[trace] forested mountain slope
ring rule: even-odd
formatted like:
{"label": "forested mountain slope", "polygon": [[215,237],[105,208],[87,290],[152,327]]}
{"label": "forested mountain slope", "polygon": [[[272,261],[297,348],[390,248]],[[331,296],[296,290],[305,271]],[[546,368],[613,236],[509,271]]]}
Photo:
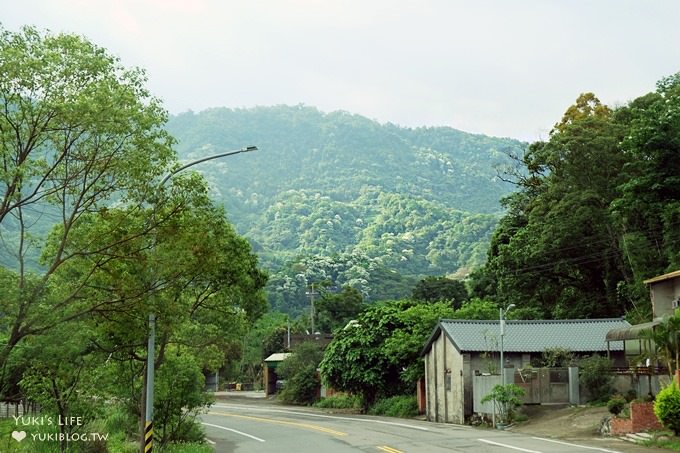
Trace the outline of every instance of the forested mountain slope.
{"label": "forested mountain slope", "polygon": [[249,145],[258,145],[259,151],[210,163],[200,167],[218,198],[224,202],[230,219],[241,233],[251,240],[267,266],[278,270],[301,256],[338,256],[344,253],[364,255],[381,265],[405,275],[453,273],[484,262],[489,239],[501,210],[499,200],[512,189],[497,177],[496,166],[507,164],[507,152],[517,153],[522,146],[519,141],[469,134],[449,128],[403,128],[390,124],[380,124],[364,117],[343,112],[324,113],[307,106],[277,106],[248,109],[213,109],[198,113],[186,113],[171,118],[167,128],[178,140],[179,158],[188,160]]}

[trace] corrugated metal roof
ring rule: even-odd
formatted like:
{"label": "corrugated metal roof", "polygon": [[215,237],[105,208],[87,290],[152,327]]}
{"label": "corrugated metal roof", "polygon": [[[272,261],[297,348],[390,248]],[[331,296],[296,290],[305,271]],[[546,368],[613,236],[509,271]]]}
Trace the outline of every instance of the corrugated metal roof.
{"label": "corrugated metal roof", "polygon": [[[606,334],[613,329],[632,327],[628,322],[620,318],[611,319],[561,320],[509,320],[505,322],[504,348],[505,352],[539,352],[552,348],[564,348],[574,352],[584,352],[607,351]],[[447,335],[458,349],[463,352],[480,352],[498,350],[500,335],[499,321],[453,320],[441,320],[426,344],[423,353],[429,350],[431,343],[443,332]],[[609,344],[609,350],[623,350],[623,345],[620,341]]]}
{"label": "corrugated metal roof", "polygon": [[661,281],[670,279],[678,277],[680,277],[680,270],[676,270],[676,271],[665,274],[645,280],[643,283],[648,284],[655,283]]}
{"label": "corrugated metal roof", "polygon": [[606,341],[619,341],[635,339],[640,338],[641,331],[651,330],[657,325],[661,324],[661,320],[657,320],[650,322],[634,325],[630,327],[613,329],[608,332],[606,336]]}

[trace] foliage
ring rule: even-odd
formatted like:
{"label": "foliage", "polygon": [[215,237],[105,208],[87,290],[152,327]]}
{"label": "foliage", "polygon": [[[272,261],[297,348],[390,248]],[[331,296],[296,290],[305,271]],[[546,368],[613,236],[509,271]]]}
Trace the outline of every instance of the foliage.
{"label": "foliage", "polygon": [[623,396],[619,394],[615,394],[607,401],[607,408],[609,412],[616,416],[620,414],[623,410],[627,404],[627,400]]}
{"label": "foliage", "polygon": [[305,404],[311,404],[317,400],[317,396],[320,385],[320,379],[318,375],[317,368],[323,357],[323,350],[316,344],[312,342],[306,342],[301,344],[295,349],[291,355],[278,365],[277,370],[277,375],[286,381],[284,388],[280,391],[279,398],[283,401],[288,403]]}
{"label": "foliage", "polygon": [[362,404],[361,399],[356,395],[352,395],[340,394],[328,397],[322,398],[314,404],[315,407],[324,408],[347,409],[360,409]]}
{"label": "foliage", "polygon": [[648,340],[648,350],[642,353],[641,359],[650,359],[652,363],[662,362],[668,370],[670,376],[673,376],[680,363],[680,310],[676,310],[673,316],[664,315],[660,323],[650,329],[643,330],[639,336],[644,340]]}
{"label": "foliage", "polygon": [[201,410],[207,408],[213,401],[213,397],[204,391],[205,380],[200,366],[195,358],[175,350],[168,353],[163,364],[156,374],[154,413],[154,432],[158,442],[161,446],[174,442],[194,442],[203,440],[203,432],[197,418]]}
{"label": "foliage", "polygon": [[649,298],[642,283],[644,279],[679,268],[680,264],[677,244],[680,239],[677,226],[680,221],[680,145],[677,139],[680,121],[680,75],[661,79],[656,90],[615,109],[602,105],[593,93],[581,94],[551,132],[548,140],[531,144],[522,155],[514,156],[518,167],[506,171],[503,177],[517,184],[518,191],[503,200],[507,211],[495,230],[484,268],[472,274],[471,288],[474,296],[491,297],[501,305],[515,304],[536,308],[542,318],[582,318],[627,316],[636,321],[649,321],[651,313]]}
{"label": "foliage", "polygon": [[672,383],[664,388],[657,395],[654,404],[654,412],[657,417],[665,427],[672,430],[676,436],[680,435],[680,390],[676,382],[674,380]]}
{"label": "foliage", "polygon": [[449,302],[455,308],[459,308],[469,297],[468,292],[463,282],[459,280],[455,280],[444,277],[435,277],[431,276],[419,281],[412,291],[412,299],[433,302]]}
{"label": "foliage", "polygon": [[612,392],[613,375],[609,372],[612,364],[611,360],[596,354],[581,359],[578,363],[579,368],[580,380],[588,391],[592,401],[598,401],[602,402],[607,401]]}
{"label": "foliage", "polygon": [[418,407],[416,397],[412,395],[398,395],[376,401],[369,409],[368,413],[372,415],[382,415],[394,417],[410,418],[418,415]]}
{"label": "foliage", "polygon": [[[230,162],[218,162],[203,171],[239,230],[250,238],[266,267],[271,270],[270,306],[297,316],[309,305],[303,289],[317,277],[290,284],[300,272],[288,272],[300,258],[328,259],[344,264],[348,255],[362,255],[373,261],[373,265],[352,259],[346,274],[332,281],[339,287],[348,285],[360,291],[366,300],[382,300],[409,297],[414,281],[399,282],[395,275],[383,286],[385,270],[418,280],[424,275],[440,275],[457,272],[461,275],[484,262],[489,239],[498,219],[499,199],[510,191],[510,185],[496,177],[494,166],[507,162],[506,149],[519,150],[521,144],[514,140],[468,134],[448,128],[408,129],[389,124],[382,125],[363,117],[342,112],[324,113],[307,106],[278,106],[249,109],[213,109],[199,113],[186,113],[171,118],[167,128],[179,139],[178,152],[183,159],[197,158],[212,153],[215,147],[228,149],[255,141],[264,152],[249,154],[249,167],[238,166],[239,178],[229,176],[234,171]],[[285,294],[279,294],[279,287],[287,288]]]}
{"label": "foliage", "polygon": [[423,344],[440,318],[447,318],[453,316],[453,310],[446,304],[439,303],[431,304],[401,300],[380,302],[370,306],[357,317],[358,323],[342,331],[338,331],[327,348],[320,366],[321,375],[326,383],[338,390],[360,395],[366,409],[377,399],[406,393],[413,390],[417,379],[425,372],[420,354]]}
{"label": "foliage", "polygon": [[347,322],[356,317],[365,307],[361,293],[357,290],[349,286],[345,286],[340,293],[324,293],[321,299],[317,301],[315,306],[316,318],[316,329],[321,332],[330,333],[337,329],[345,326]]}
{"label": "foliage", "polygon": [[541,367],[568,367],[574,358],[575,356],[573,352],[567,349],[563,348],[550,348],[543,351],[541,355]]}
{"label": "foliage", "polygon": [[498,419],[500,423],[512,423],[516,408],[522,405],[522,401],[521,399],[525,394],[524,389],[514,384],[507,384],[503,385],[499,384],[493,387],[490,393],[484,396],[481,401],[483,403],[493,401],[497,411]]}

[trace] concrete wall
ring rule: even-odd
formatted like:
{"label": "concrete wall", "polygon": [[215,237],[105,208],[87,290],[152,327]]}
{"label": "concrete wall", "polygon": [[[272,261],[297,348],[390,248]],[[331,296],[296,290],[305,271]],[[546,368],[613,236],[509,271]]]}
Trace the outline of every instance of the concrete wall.
{"label": "concrete wall", "polygon": [[440,335],[438,339],[433,342],[429,354],[425,357],[426,377],[426,392],[427,400],[426,414],[429,421],[464,424],[464,399],[465,373],[462,355],[456,350],[445,335]]}
{"label": "concrete wall", "polygon": [[651,284],[650,290],[654,317],[662,317],[666,315],[672,316],[676,310],[672,308],[672,301],[680,297],[680,278],[672,278],[674,279],[665,280]]}

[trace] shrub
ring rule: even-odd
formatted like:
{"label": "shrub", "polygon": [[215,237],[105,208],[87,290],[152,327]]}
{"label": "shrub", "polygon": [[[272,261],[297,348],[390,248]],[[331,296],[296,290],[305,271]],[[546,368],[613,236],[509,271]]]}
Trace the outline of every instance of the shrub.
{"label": "shrub", "polygon": [[613,377],[610,372],[611,364],[611,360],[597,355],[593,355],[580,360],[579,364],[580,370],[580,378],[582,383],[589,392],[591,396],[591,400],[598,402],[602,402],[607,401],[612,392],[612,387]]}
{"label": "shrub", "polygon": [[323,408],[350,409],[360,409],[362,406],[361,398],[357,395],[336,395],[329,397],[323,398],[313,405],[316,407]]}
{"label": "shrub", "polygon": [[382,415],[406,418],[418,415],[418,408],[416,396],[402,395],[379,400],[369,409],[368,413],[372,415]]}
{"label": "shrub", "polygon": [[661,390],[657,395],[654,404],[654,412],[657,417],[665,427],[672,430],[676,436],[680,434],[680,390],[675,382]]}
{"label": "shrub", "polygon": [[313,404],[317,399],[317,395],[320,385],[320,379],[317,372],[317,367],[323,356],[323,350],[316,344],[311,342],[307,342],[300,345],[294,350],[293,354],[286,359],[278,366],[277,371],[279,377],[286,381],[279,395],[279,399],[287,403],[304,404]]}
{"label": "shrub", "polygon": [[521,397],[525,395],[524,389],[514,384],[499,385],[494,386],[489,394],[482,398],[481,402],[484,403],[489,401],[493,401],[498,413],[500,423],[511,423],[515,413],[515,409],[522,405]]}
{"label": "shrub", "polygon": [[623,410],[627,402],[625,398],[622,395],[616,394],[611,397],[607,403],[607,407],[610,413],[616,416],[620,414]]}
{"label": "shrub", "polygon": [[279,394],[279,399],[286,403],[305,404],[312,404],[317,398],[317,392],[320,386],[320,381],[315,365],[307,365],[295,371],[295,373],[287,376],[285,385]]}

